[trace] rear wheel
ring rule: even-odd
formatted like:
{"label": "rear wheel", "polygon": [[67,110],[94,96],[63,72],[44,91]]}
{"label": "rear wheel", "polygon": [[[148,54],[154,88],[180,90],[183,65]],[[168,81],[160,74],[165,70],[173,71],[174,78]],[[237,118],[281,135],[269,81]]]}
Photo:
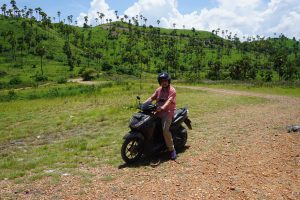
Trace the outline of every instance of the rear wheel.
{"label": "rear wheel", "polygon": [[181,149],[186,145],[187,139],[188,137],[186,128],[185,128],[181,126],[180,126],[176,132],[173,136],[174,145],[177,150]]}
{"label": "rear wheel", "polygon": [[126,163],[131,164],[135,162],[141,157],[142,153],[142,140],[138,138],[127,138],[123,143],[122,147],[121,148],[121,154],[122,158]]}

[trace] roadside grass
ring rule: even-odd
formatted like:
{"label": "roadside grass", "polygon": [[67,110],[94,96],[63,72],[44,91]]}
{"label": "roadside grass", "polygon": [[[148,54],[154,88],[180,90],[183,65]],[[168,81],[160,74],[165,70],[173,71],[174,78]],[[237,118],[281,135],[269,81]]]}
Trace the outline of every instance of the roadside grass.
{"label": "roadside grass", "polygon": [[254,92],[267,94],[276,95],[291,96],[296,97],[300,97],[300,87],[299,83],[297,84],[288,84],[281,83],[283,84],[277,83],[266,83],[262,84],[258,83],[221,83],[215,82],[217,83],[203,83],[197,84],[195,85],[201,86],[215,88],[225,89],[236,90]]}
{"label": "roadside grass", "polygon": [[216,85],[212,86],[212,87],[228,89],[255,92],[267,94],[280,95],[289,96],[300,97],[300,87],[283,87],[273,86],[269,87],[263,86],[254,86],[236,85]]}
{"label": "roadside grass", "polygon": [[[17,96],[22,97],[8,102],[0,102],[0,180],[7,179],[13,179],[17,182],[24,179],[31,181],[47,176],[56,178],[65,173],[75,173],[80,165],[95,167],[103,165],[117,166],[123,163],[120,154],[120,149],[122,142],[122,138],[128,130],[128,122],[132,114],[137,111],[135,98],[138,94],[144,100],[150,96],[157,86],[145,84],[140,88],[139,83],[124,83],[98,86],[102,89],[95,89],[97,86],[88,86],[84,92],[72,93],[67,95],[47,96],[47,90],[53,90],[53,86],[49,87],[15,91]],[[265,99],[253,97],[237,96],[226,96],[200,91],[178,88],[177,107],[187,106],[190,111],[190,117],[192,121],[210,112],[218,112],[232,106],[266,103]],[[59,91],[64,91],[71,87],[82,89],[82,85],[67,84],[59,86]],[[28,98],[32,92],[38,93],[39,98],[32,99]],[[197,129],[200,125],[196,123],[192,125]],[[194,130],[193,134],[198,134]],[[112,177],[107,177],[108,181]]]}

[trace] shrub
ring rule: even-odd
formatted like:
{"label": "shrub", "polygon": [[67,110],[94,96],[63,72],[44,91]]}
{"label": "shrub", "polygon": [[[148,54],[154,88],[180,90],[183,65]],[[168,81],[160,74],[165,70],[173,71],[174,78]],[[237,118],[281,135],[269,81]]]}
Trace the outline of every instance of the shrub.
{"label": "shrub", "polygon": [[220,80],[222,75],[221,68],[221,62],[219,61],[215,61],[217,62],[209,62],[209,70],[206,76],[208,79],[215,80]]}
{"label": "shrub", "polygon": [[109,71],[113,69],[113,66],[107,62],[104,62],[102,66],[102,70],[105,71]]}
{"label": "shrub", "polygon": [[47,53],[46,58],[52,60],[54,59],[54,55],[51,53],[49,54],[48,55]]}
{"label": "shrub", "polygon": [[22,68],[22,64],[20,63],[16,63],[12,66],[15,68]]}
{"label": "shrub", "polygon": [[58,85],[59,84],[62,84],[67,83],[67,78],[65,77],[59,77],[57,80]]}
{"label": "shrub", "polygon": [[48,79],[48,77],[44,75],[38,74],[35,76],[35,81],[40,82],[47,81]]}
{"label": "shrub", "polygon": [[9,90],[8,92],[7,99],[8,101],[15,100],[17,97],[17,95],[15,91],[13,90]]}
{"label": "shrub", "polygon": [[81,74],[83,75],[81,75],[84,81],[88,81],[94,79],[96,76],[97,78],[97,72],[96,70],[92,68],[87,68],[89,69],[85,69],[85,71]]}
{"label": "shrub", "polygon": [[7,75],[7,72],[0,70],[0,77],[3,77]]}
{"label": "shrub", "polygon": [[264,72],[263,75],[262,79],[267,82],[273,81],[272,80],[273,76],[273,72],[270,70],[268,70]]}
{"label": "shrub", "polygon": [[10,85],[17,85],[22,83],[22,79],[21,81],[20,77],[13,77],[9,82]]}

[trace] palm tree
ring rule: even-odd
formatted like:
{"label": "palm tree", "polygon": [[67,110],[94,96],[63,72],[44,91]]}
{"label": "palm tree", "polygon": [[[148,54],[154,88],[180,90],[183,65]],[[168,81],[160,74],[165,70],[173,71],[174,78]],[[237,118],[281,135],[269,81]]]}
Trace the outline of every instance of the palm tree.
{"label": "palm tree", "polygon": [[143,15],[141,13],[140,16],[140,20],[141,20],[140,24],[142,24]]}
{"label": "palm tree", "polygon": [[42,11],[43,10],[39,7],[37,8],[35,8],[36,13],[38,17],[37,17],[39,21],[40,19],[40,14]]}
{"label": "palm tree", "polygon": [[86,28],[88,25],[88,16],[86,16],[84,18]]}
{"label": "palm tree", "polygon": [[99,25],[98,23],[100,19],[101,21],[101,14],[98,10],[97,12],[98,17],[97,21],[95,18],[96,23]]}
{"label": "palm tree", "polygon": [[112,19],[109,19],[110,27],[111,28]]}
{"label": "palm tree", "polygon": [[6,11],[7,5],[5,4],[3,4],[1,8],[4,18],[6,15]]}
{"label": "palm tree", "polygon": [[69,15],[67,18],[67,19],[69,23],[69,25],[72,24],[73,20],[73,15]]}
{"label": "palm tree", "polygon": [[61,12],[59,10],[57,13],[59,20],[60,23]]}
{"label": "palm tree", "polygon": [[31,18],[33,13],[33,9],[31,8],[28,9],[29,18]]}
{"label": "palm tree", "polygon": [[41,59],[41,70],[42,76],[44,72],[43,71],[43,56],[44,56],[46,52],[45,47],[40,45],[40,46],[37,47],[36,52],[40,57]]}
{"label": "palm tree", "polygon": [[13,32],[11,32],[10,35],[10,37],[8,41],[10,43],[12,52],[12,57],[15,62],[16,58],[16,49],[17,41],[15,36]]}
{"label": "palm tree", "polygon": [[118,12],[119,11],[115,10],[116,19],[120,18],[118,16]]}
{"label": "palm tree", "polygon": [[13,10],[12,9],[8,9],[6,12],[8,16],[13,17]]}
{"label": "palm tree", "polygon": [[14,13],[15,11],[16,5],[16,1],[15,0],[11,0],[10,2],[12,9],[13,7]]}
{"label": "palm tree", "polygon": [[103,21],[102,21],[105,16],[103,13],[100,13],[101,24],[103,24]]}
{"label": "palm tree", "polygon": [[16,1],[15,0],[11,0],[10,3],[12,7],[16,6]]}
{"label": "palm tree", "polygon": [[15,17],[16,16],[20,15],[19,14],[19,10],[17,6],[16,5],[16,4],[12,6]]}
{"label": "palm tree", "polygon": [[158,27],[159,27],[160,21],[161,20],[157,20]]}

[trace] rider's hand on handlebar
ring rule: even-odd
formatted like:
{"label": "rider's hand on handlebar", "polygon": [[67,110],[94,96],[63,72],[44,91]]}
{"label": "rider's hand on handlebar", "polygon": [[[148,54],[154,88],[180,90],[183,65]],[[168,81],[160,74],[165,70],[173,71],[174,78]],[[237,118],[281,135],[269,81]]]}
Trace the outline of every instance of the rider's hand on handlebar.
{"label": "rider's hand on handlebar", "polygon": [[161,112],[163,110],[159,105],[156,109],[156,113],[159,112]]}

